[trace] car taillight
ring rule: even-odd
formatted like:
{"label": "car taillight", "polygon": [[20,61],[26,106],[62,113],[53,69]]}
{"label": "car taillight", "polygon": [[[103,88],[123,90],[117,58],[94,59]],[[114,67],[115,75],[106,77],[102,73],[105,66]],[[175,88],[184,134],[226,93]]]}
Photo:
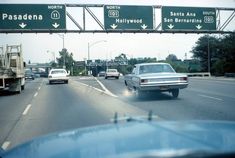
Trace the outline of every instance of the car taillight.
{"label": "car taillight", "polygon": [[187,81],[189,79],[186,77],[180,77],[180,81]]}
{"label": "car taillight", "polygon": [[146,79],[141,79],[140,82],[143,83],[147,83],[149,81]]}

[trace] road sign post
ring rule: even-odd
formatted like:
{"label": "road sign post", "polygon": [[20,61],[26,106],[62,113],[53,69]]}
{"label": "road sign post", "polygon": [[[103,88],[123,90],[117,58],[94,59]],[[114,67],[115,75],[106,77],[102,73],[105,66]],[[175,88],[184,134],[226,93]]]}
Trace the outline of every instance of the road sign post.
{"label": "road sign post", "polygon": [[65,5],[57,4],[0,4],[0,29],[3,30],[57,30],[66,29],[66,22]]}
{"label": "road sign post", "polygon": [[173,30],[191,30],[195,31],[206,30],[216,30],[216,12],[215,8],[207,8],[187,7],[162,7],[162,30],[168,31]]}
{"label": "road sign post", "polygon": [[105,30],[146,30],[153,29],[153,7],[151,6],[137,6],[111,5],[105,5],[104,8],[104,22]]}

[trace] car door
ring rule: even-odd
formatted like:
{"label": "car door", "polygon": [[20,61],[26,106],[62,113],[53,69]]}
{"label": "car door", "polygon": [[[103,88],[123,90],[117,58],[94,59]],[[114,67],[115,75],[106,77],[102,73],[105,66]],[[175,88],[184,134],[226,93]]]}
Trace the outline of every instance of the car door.
{"label": "car door", "polygon": [[129,88],[133,88],[134,83],[133,82],[133,78],[136,74],[136,66],[135,66],[132,71],[131,74],[126,75],[125,78],[126,83]]}

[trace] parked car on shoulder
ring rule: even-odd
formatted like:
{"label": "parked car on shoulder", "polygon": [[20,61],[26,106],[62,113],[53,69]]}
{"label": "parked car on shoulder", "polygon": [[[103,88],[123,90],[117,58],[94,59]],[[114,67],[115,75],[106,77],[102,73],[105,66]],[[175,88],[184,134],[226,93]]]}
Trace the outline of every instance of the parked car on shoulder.
{"label": "parked car on shoulder", "polygon": [[150,91],[163,92],[167,91],[171,93],[172,93],[173,97],[177,98],[179,94],[179,89],[187,88],[188,84],[188,79],[187,75],[183,74],[176,73],[174,69],[172,68],[170,64],[166,63],[141,63],[143,64],[138,64],[134,66],[132,73],[125,76],[124,79],[125,84],[129,90],[131,90],[135,93],[136,97],[140,98],[143,94],[145,92]]}
{"label": "parked car on shoulder", "polygon": [[58,82],[62,81],[67,84],[68,84],[69,78],[69,73],[64,69],[51,69],[48,76],[49,81],[49,85],[50,84],[54,82]]}
{"label": "parked car on shoulder", "polygon": [[107,69],[105,75],[105,79],[111,78],[112,77],[118,79],[119,79],[120,73],[116,70],[118,69]]}

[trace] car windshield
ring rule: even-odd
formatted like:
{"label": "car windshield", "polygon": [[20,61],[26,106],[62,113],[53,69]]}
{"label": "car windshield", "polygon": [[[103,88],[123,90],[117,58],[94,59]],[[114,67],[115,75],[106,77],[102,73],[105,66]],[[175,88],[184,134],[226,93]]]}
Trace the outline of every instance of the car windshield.
{"label": "car windshield", "polygon": [[[109,157],[129,157],[118,153],[127,149],[133,149],[133,154],[138,153],[135,147],[141,147],[154,153],[159,151],[178,150],[194,150],[230,151],[235,152],[235,111],[235,0],[99,0],[0,0],[0,158],[4,158],[1,154],[1,148],[7,151],[27,141],[36,140],[34,144],[29,143],[25,146],[35,147],[33,151],[26,150],[25,155],[44,151],[39,157],[49,153],[52,157],[73,157],[73,148],[81,155],[74,157],[105,157],[100,153],[107,152],[116,152],[117,155]],[[49,135],[46,139],[51,140],[46,147],[46,141],[37,142],[44,135]],[[68,148],[72,149],[67,154],[60,154]],[[214,124],[218,122],[223,123],[229,121],[228,125]],[[87,134],[91,143],[87,143],[86,136]],[[109,141],[113,136],[116,142]],[[50,134],[55,135],[52,140]],[[233,133],[227,132],[234,129]]]}
{"label": "car windshield", "polygon": [[175,71],[168,65],[143,65],[145,66],[140,66],[139,73],[139,74],[154,73],[171,73]]}

